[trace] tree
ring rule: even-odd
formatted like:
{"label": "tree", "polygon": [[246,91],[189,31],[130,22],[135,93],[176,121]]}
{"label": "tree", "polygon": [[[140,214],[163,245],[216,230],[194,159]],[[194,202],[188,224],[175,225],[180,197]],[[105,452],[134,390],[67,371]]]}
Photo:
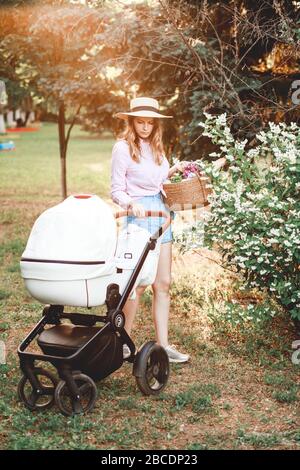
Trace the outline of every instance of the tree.
{"label": "tree", "polygon": [[[64,6],[44,5],[39,7],[39,13],[37,17],[35,8],[26,8],[12,9],[8,12],[0,12],[2,22],[6,27],[6,34],[3,34],[0,51],[6,65],[6,74],[11,74],[28,88],[34,89],[37,94],[57,109],[60,148],[62,192],[64,199],[67,195],[66,170],[66,162],[67,148],[72,128],[82,107],[92,101],[92,97],[89,91],[90,81],[86,80],[87,54],[95,45],[96,41],[95,36],[101,29],[105,16],[104,12],[80,6]],[[94,76],[93,81],[93,87],[98,87],[98,92],[107,93],[107,87],[105,81],[99,76]],[[69,127],[66,132],[66,112],[68,115]]]}
{"label": "tree", "polygon": [[[129,90],[129,97],[135,93],[148,95],[158,98],[176,118],[172,123],[167,123],[166,142],[170,151],[192,159],[208,153],[208,140],[200,138],[198,123],[203,117],[203,111],[208,110],[213,113],[226,112],[234,134],[251,139],[270,120],[277,122],[283,119],[287,121],[300,119],[298,109],[291,101],[290,90],[291,82],[299,71],[296,46],[299,35],[298,24],[300,9],[297,3],[281,0],[254,2],[237,0],[219,1],[208,1],[158,0],[154,7],[143,4],[126,5],[118,12],[114,12],[99,39],[105,46],[95,57],[95,68],[98,62],[117,67],[123,72],[116,80],[120,89]],[[284,50],[288,52],[284,57]]]}

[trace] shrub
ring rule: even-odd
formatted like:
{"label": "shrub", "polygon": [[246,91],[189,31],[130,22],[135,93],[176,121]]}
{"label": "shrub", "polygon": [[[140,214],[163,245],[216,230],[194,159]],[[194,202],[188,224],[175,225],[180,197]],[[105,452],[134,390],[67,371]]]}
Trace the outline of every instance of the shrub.
{"label": "shrub", "polygon": [[[256,136],[256,144],[253,148],[246,147],[248,140],[240,141],[234,138],[227,124],[225,114],[217,117],[206,114],[206,122],[198,124],[204,128],[203,135],[208,136],[219,148],[219,152],[210,153],[210,158],[225,157],[228,163],[228,171],[217,170],[214,165],[201,162],[202,167],[211,178],[214,188],[214,194],[210,196],[211,212],[208,219],[204,223],[204,244],[211,248],[216,245],[222,256],[224,265],[232,267],[241,274],[245,282],[245,287],[254,288],[267,292],[295,319],[300,319],[300,159],[300,129],[294,122],[289,125],[269,123],[269,128]],[[192,235],[199,230],[199,245],[202,246],[203,222],[198,222],[189,229]],[[189,248],[188,238],[185,230],[185,236],[182,246],[183,250]]]}

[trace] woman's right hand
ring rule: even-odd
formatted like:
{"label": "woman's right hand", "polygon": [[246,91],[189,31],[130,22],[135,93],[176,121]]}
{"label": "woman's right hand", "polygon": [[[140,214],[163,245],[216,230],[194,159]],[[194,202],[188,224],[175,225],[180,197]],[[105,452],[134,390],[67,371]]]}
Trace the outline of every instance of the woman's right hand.
{"label": "woman's right hand", "polygon": [[129,209],[133,212],[134,216],[139,217],[145,217],[145,209],[143,205],[138,203],[132,203],[129,208]]}

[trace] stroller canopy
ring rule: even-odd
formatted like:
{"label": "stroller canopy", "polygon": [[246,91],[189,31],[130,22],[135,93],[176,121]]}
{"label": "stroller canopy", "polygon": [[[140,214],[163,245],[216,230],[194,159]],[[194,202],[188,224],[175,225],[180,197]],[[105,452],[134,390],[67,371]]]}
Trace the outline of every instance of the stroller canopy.
{"label": "stroller canopy", "polygon": [[30,278],[54,280],[69,280],[95,277],[106,273],[113,261],[116,247],[117,235],[116,222],[111,208],[96,195],[76,195],[69,197],[61,203],[47,210],[40,215],[34,224],[21,260],[21,270],[24,278]]}

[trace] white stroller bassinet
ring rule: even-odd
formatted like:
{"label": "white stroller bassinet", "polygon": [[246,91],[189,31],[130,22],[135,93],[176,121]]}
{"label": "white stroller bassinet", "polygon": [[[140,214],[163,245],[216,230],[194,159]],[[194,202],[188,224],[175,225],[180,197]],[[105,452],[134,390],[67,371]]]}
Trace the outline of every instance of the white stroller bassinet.
{"label": "white stroller bassinet", "polygon": [[[131,223],[118,234],[116,222],[110,206],[96,195],[79,195],[69,197],[61,203],[43,212],[36,221],[33,227],[20,263],[21,267],[21,273],[27,289],[32,296],[43,303],[55,305],[64,305],[84,307],[94,307],[105,303],[107,286],[112,283],[118,284],[121,296],[151,234],[146,230]],[[153,284],[158,266],[159,246],[158,242],[156,249],[149,252],[132,290],[132,298],[136,286]]]}

